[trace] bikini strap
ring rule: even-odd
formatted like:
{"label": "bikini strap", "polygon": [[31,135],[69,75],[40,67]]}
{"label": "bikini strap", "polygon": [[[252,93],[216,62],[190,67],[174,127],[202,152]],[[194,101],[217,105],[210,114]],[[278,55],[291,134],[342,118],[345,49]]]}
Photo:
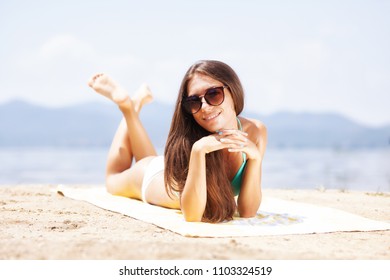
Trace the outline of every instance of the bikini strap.
{"label": "bikini strap", "polygon": [[[238,125],[239,130],[242,131],[242,126],[241,122],[238,117],[236,117]],[[244,163],[246,160],[246,153],[243,152],[242,155]]]}
{"label": "bikini strap", "polygon": [[238,117],[236,117],[238,125],[239,130],[242,131],[242,125]]}

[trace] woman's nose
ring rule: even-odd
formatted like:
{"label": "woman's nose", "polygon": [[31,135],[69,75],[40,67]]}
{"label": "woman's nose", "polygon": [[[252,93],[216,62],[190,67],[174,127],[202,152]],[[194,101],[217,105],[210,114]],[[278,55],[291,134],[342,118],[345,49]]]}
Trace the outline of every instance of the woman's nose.
{"label": "woman's nose", "polygon": [[203,109],[211,106],[207,103],[207,102],[204,96],[202,96],[201,99],[201,104],[202,102],[201,109],[201,110],[205,110]]}

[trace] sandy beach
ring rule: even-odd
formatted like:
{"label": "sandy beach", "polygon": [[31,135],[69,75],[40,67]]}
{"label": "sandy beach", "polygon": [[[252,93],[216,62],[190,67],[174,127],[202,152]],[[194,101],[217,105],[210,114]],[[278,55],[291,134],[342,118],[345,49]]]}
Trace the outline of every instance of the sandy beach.
{"label": "sandy beach", "polygon": [[[299,260],[318,259],[359,259],[390,260],[390,231],[356,232],[339,232],[333,233],[231,238],[188,238],[144,222],[119,214],[104,210],[87,203],[66,198],[56,193],[54,185],[6,185],[0,187],[1,227],[0,236],[0,259],[19,259],[32,260],[53,259],[57,260],[106,259],[266,259],[295,259]],[[380,193],[353,191],[342,192],[337,190],[287,190],[265,189],[262,195],[300,202],[304,202],[331,207],[380,221],[390,221],[390,193]]]}

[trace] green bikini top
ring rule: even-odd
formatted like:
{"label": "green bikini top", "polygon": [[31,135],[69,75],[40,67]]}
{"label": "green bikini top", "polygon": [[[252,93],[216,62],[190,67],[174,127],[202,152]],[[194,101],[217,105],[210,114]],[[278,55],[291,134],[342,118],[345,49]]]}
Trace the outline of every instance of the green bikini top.
{"label": "green bikini top", "polygon": [[[232,187],[233,189],[234,195],[238,195],[240,192],[241,187],[242,183],[243,175],[245,167],[247,162],[246,155],[245,153],[242,153],[243,162],[238,171],[231,182]],[[240,121],[238,117],[236,117],[239,129],[242,131],[242,126]]]}

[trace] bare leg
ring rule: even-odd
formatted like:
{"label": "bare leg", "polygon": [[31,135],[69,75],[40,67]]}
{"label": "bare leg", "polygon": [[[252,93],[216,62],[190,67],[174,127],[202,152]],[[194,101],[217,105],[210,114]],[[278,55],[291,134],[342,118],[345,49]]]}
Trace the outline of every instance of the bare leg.
{"label": "bare leg", "polygon": [[[98,93],[110,99],[119,106],[129,98],[129,96],[127,92],[109,76],[105,74],[96,74],[89,80],[88,85]],[[136,112],[138,114],[142,107],[144,105],[151,102],[153,98],[152,94],[149,88],[146,84],[142,84],[131,99],[133,103],[134,109]]]}
{"label": "bare leg", "polygon": [[[123,114],[124,118],[120,124],[113,140],[109,153],[107,163],[107,187],[110,192],[115,194],[139,198],[139,186],[142,181],[143,174],[142,170],[129,170],[132,165],[133,157],[137,161],[150,156],[157,156],[156,151],[151,141],[138,117],[139,112],[145,104],[149,103],[153,99],[150,90],[145,84],[138,90],[133,98],[130,98],[126,91],[108,76],[104,74],[99,74],[92,77],[88,84],[97,92],[103,95],[116,103]],[[134,169],[141,169],[141,165]]]}
{"label": "bare leg", "polygon": [[142,85],[136,93],[134,97],[131,99],[125,90],[121,87],[113,80],[105,74],[98,74],[91,78],[89,84],[94,90],[110,99],[117,104],[119,108],[122,112],[127,126],[127,132],[131,148],[131,154],[134,155],[136,161],[148,156],[157,155],[156,151],[149,137],[140,120],[138,115],[143,105],[152,101],[153,98],[149,89],[146,85]]}
{"label": "bare leg", "polygon": [[92,88],[98,93],[103,95],[111,100],[117,104],[120,103],[128,98],[128,93],[121,87],[111,78],[108,75],[104,74],[96,74],[88,81],[88,85]]}

